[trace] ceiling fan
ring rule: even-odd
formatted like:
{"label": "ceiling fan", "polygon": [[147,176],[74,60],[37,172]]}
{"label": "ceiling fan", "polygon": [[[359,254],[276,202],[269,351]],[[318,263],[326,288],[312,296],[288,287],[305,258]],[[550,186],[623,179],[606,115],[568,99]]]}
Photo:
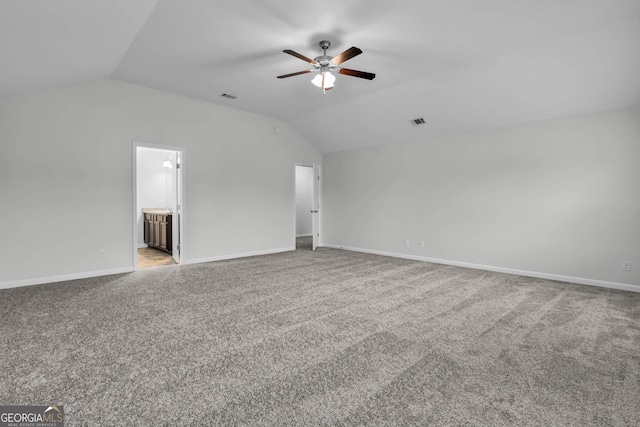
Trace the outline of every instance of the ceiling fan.
{"label": "ceiling fan", "polygon": [[283,52],[289,54],[312,64],[314,69],[301,71],[278,76],[276,77],[280,79],[315,72],[319,73],[312,79],[312,83],[322,89],[324,93],[334,87],[335,77],[331,72],[335,72],[346,75],[371,80],[375,78],[375,74],[367,72],[343,68],[338,65],[362,53],[360,49],[356,47],[352,47],[334,57],[329,56],[325,53],[331,44],[328,40],[319,41],[319,47],[324,50],[324,54],[313,59],[311,59],[292,50],[283,50]]}

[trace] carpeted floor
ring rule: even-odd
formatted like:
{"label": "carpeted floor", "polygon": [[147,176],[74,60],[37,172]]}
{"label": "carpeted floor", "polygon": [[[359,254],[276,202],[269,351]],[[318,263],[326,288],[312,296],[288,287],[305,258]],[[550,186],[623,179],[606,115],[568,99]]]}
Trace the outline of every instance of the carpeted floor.
{"label": "carpeted floor", "polygon": [[64,405],[67,426],[338,425],[351,425],[625,426],[640,425],[640,294],[590,287],[323,248],[220,262],[157,268],[119,275],[0,291],[0,405]]}
{"label": "carpeted floor", "polygon": [[304,236],[306,237],[297,237],[296,240],[296,249],[299,250],[312,250],[313,237],[309,236]]}

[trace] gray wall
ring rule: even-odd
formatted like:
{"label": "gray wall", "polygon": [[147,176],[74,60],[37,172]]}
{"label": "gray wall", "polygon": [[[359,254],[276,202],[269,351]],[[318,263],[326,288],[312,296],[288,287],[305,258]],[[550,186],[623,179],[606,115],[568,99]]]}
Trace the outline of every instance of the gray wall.
{"label": "gray wall", "polygon": [[[184,167],[186,190],[184,196],[184,262],[197,262],[233,256],[293,249],[295,245],[295,182],[294,163],[321,164],[322,156],[287,125],[279,120],[143,87],[108,79],[68,87],[0,99],[0,213],[4,241],[0,248],[0,287],[5,287],[132,270],[133,266],[133,189],[132,140],[185,147]],[[100,250],[106,251],[106,258],[99,259]]]}
{"label": "gray wall", "polygon": [[[568,278],[585,284],[640,284],[640,109],[626,109],[399,144],[329,154],[324,156],[323,211],[324,241],[326,245],[439,261],[461,265],[473,265],[502,271],[523,272],[541,277]],[[632,272],[622,272],[622,260],[632,261]],[[420,240],[425,242],[424,248],[417,247]],[[411,241],[409,248],[404,245],[404,239]]]}

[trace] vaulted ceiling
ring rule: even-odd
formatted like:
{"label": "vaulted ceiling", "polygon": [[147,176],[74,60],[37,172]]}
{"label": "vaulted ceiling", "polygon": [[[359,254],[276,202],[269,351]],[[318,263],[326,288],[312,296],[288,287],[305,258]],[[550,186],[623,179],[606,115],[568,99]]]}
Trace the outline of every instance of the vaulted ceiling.
{"label": "vaulted ceiling", "polygon": [[[0,0],[0,96],[37,90],[109,77],[283,119],[322,152],[336,151],[605,110],[640,104],[640,0],[320,0],[245,0],[223,1],[197,0]],[[347,67],[376,73],[374,81],[339,75],[334,89],[325,94],[310,83],[311,74],[277,80],[275,76],[310,68],[308,64],[281,51],[288,48],[312,58],[322,53],[317,43],[325,38],[333,43],[327,54],[333,56],[355,45],[365,52],[342,65]],[[424,117],[426,125],[411,126],[410,119]],[[235,101],[219,96],[225,92],[237,96]]]}

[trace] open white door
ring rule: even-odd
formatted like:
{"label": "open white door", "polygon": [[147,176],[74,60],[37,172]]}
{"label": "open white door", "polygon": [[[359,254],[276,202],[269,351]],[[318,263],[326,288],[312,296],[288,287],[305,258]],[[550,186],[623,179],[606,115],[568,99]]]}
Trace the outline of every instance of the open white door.
{"label": "open white door", "polygon": [[320,177],[319,172],[319,166],[314,164],[313,169],[312,199],[312,211],[311,209],[312,217],[312,248],[314,252],[317,248],[319,243],[319,181]]}
{"label": "open white door", "polygon": [[176,150],[176,166],[174,169],[174,177],[173,181],[175,185],[175,194],[176,198],[175,205],[175,210],[172,217],[172,257],[177,264],[180,264],[181,260],[180,253],[181,224],[182,204],[181,184],[182,178],[181,152]]}
{"label": "open white door", "polygon": [[[132,250],[134,268],[138,270],[138,246],[142,247],[144,226],[141,208],[152,207],[172,209],[171,246],[172,257],[177,264],[181,263],[185,252],[183,232],[185,212],[183,196],[185,175],[183,173],[184,147],[134,141],[132,142],[133,154],[133,186],[132,190],[133,198],[133,243]],[[165,184],[164,198],[165,206],[161,206],[159,199],[155,196],[157,188],[147,187],[156,182],[157,171],[151,175],[155,178],[151,179],[147,170],[150,164],[142,165],[141,160],[142,149],[160,153],[160,157],[153,162],[160,162],[150,169],[162,165]],[[147,194],[155,194],[151,199],[145,199],[142,195]],[[164,161],[169,160],[169,163],[165,169]],[[152,200],[151,204],[148,200]]]}

